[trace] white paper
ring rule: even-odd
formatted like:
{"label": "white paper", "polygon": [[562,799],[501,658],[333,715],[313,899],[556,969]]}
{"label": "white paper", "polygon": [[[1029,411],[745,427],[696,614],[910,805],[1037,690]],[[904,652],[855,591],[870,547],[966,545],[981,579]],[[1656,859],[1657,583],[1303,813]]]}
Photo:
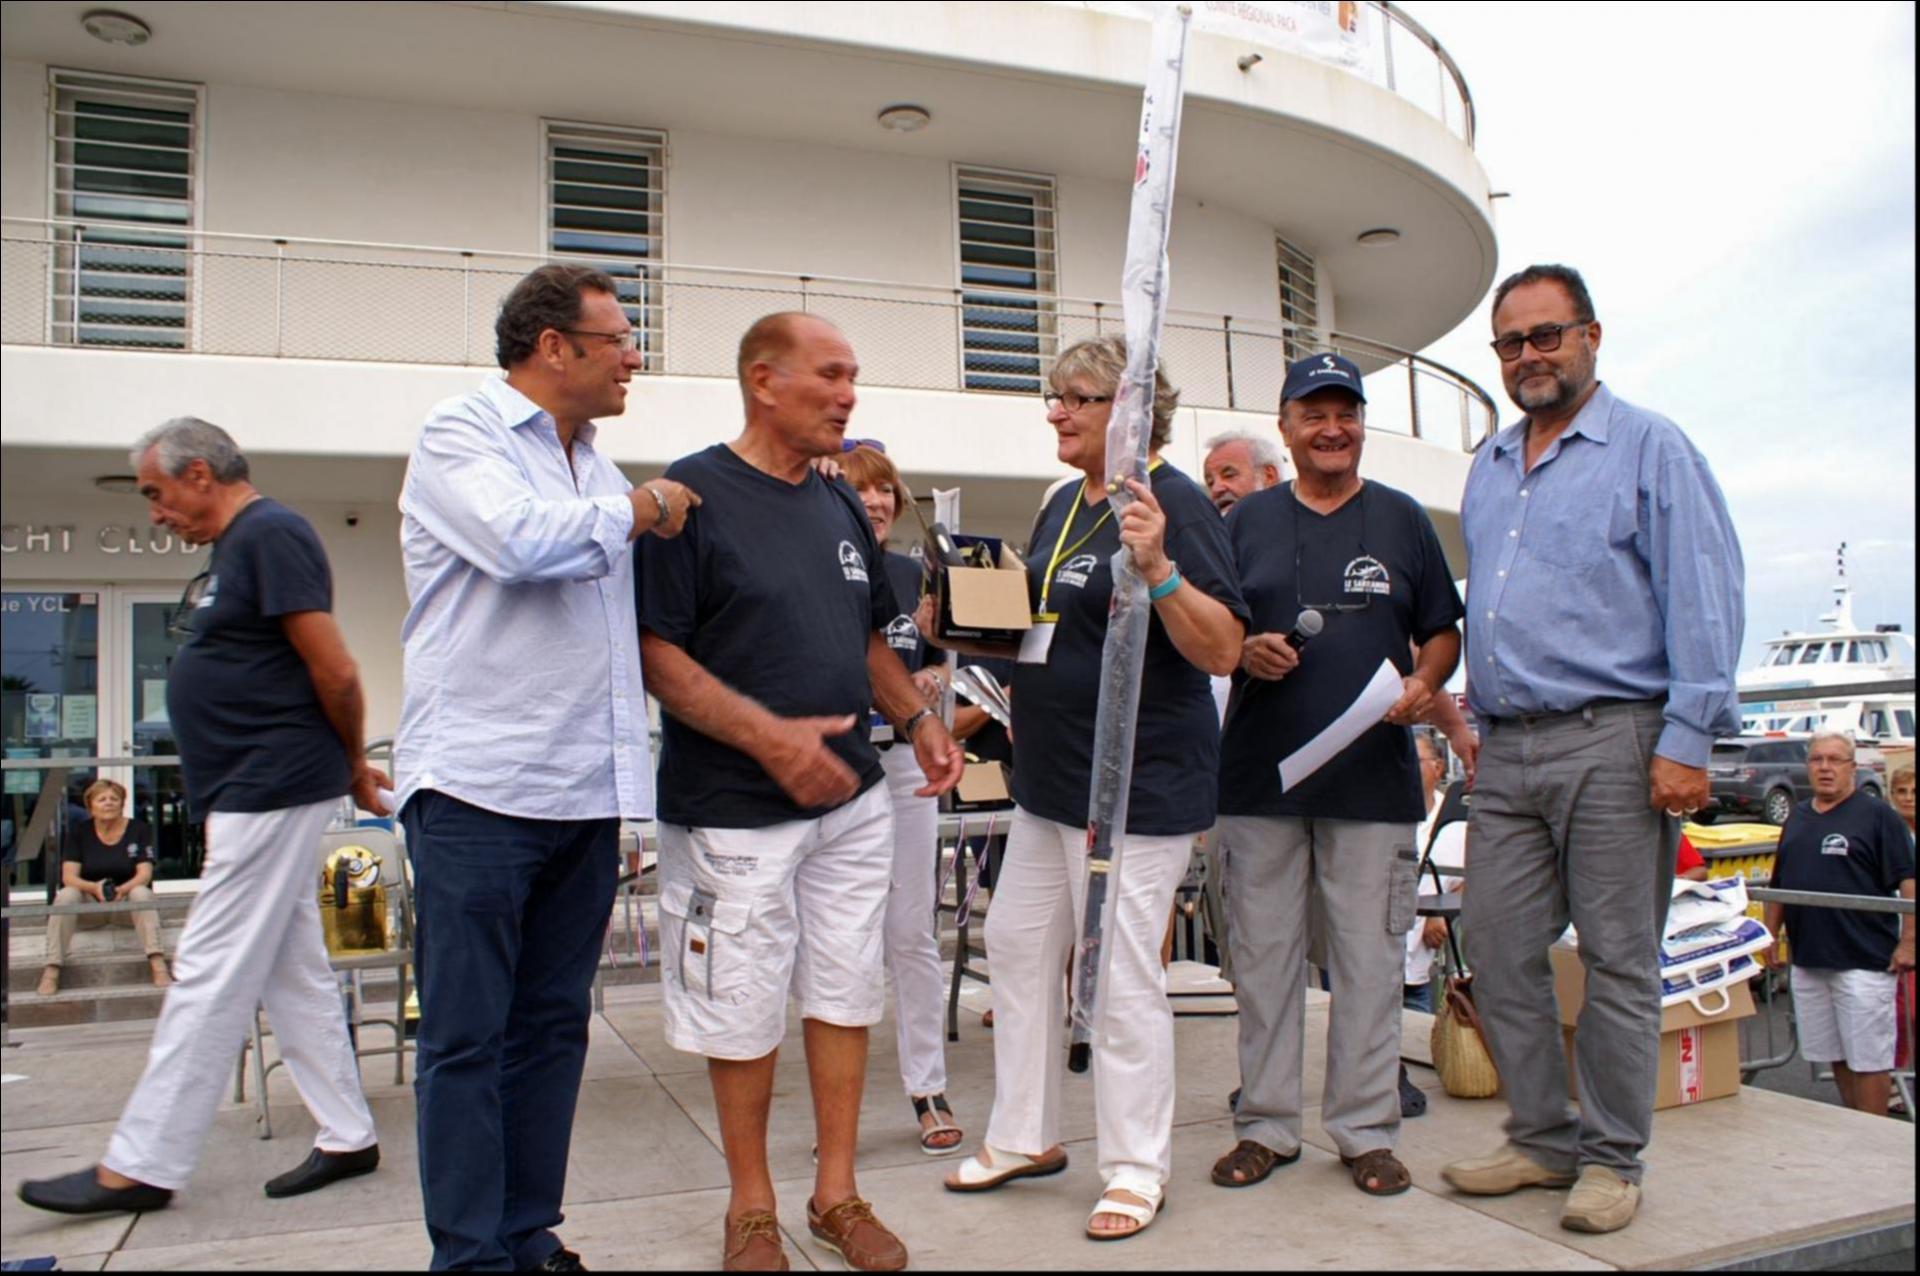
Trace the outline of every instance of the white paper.
{"label": "white paper", "polygon": [[1278,765],[1283,792],[1290,792],[1381,720],[1405,691],[1404,680],[1391,661],[1384,659],[1356,700],[1328,726]]}
{"label": "white paper", "polygon": [[62,698],[60,738],[90,740],[97,736],[97,698],[92,695],[69,694]]}

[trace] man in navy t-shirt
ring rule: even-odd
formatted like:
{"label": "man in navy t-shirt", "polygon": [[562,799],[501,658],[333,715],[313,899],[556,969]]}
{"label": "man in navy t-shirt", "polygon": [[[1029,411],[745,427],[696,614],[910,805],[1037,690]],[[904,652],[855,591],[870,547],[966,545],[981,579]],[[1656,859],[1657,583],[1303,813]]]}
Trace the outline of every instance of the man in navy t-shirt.
{"label": "man in navy t-shirt", "polygon": [[[1829,1062],[1844,1102],[1860,1111],[1885,1116],[1896,1040],[1895,981],[1915,964],[1915,915],[1767,903],[1766,922],[1777,936],[1784,930],[1791,944],[1792,981],[1802,1053],[1809,1062]],[[1809,740],[1808,767],[1813,797],[1795,808],[1783,828],[1769,885],[1779,889],[1914,900],[1913,839],[1890,805],[1855,789],[1855,744],[1849,735],[1820,731]]]}
{"label": "man in navy t-shirt", "polygon": [[900,614],[869,519],[850,486],[815,472],[815,457],[838,455],[855,399],[856,360],[839,329],[816,317],[782,312],[757,321],[742,339],[737,365],[747,420],[740,437],[676,461],[666,473],[703,496],[679,539],[642,543],[638,587],[644,679],[665,710],[659,779],[662,975],[669,1044],[707,1057],[732,1181],[722,1258],[727,1270],[784,1268],[765,1144],[767,1115],[790,989],[800,1008],[814,1102],[818,1152],[809,1229],[857,1270],[898,1270],[907,1250],[856,1193],[853,1157],[870,1026],[883,1016],[882,920],[893,867],[892,810],[865,717],[870,705],[886,716],[927,777],[922,797],[945,792],[960,777],[962,754],[889,645],[886,630]]}
{"label": "man in navy t-shirt", "polygon": [[265,1185],[268,1196],[293,1196],[375,1168],[379,1150],[314,904],[315,848],[343,795],[378,813],[388,777],[367,765],[362,751],[363,697],[356,668],[331,614],[333,586],[324,550],[306,519],[253,489],[247,460],[224,430],[194,418],[177,418],[146,434],[131,453],[152,519],[186,541],[213,545],[207,569],[189,583],[172,628],[185,636],[168,681],[168,713],[179,747],[189,809],[205,821],[208,851],[200,888],[175,958],[176,978],[156,1026],[146,1067],[99,1166],[21,1185],[21,1199],[41,1208],[73,1214],[163,1208],[190,1177],[206,1139],[234,1056],[256,1007],[264,1004],[294,1080],[319,1129],[307,1160]]}

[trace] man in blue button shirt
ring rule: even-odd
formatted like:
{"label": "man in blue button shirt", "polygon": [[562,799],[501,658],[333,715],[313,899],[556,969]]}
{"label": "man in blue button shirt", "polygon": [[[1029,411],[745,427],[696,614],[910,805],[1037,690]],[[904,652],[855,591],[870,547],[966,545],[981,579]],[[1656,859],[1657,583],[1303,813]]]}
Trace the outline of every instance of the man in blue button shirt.
{"label": "man in blue button shirt", "polygon": [[[1671,421],[1618,399],[1594,374],[1602,330],[1583,280],[1570,267],[1533,266],[1504,280],[1493,298],[1494,342],[1508,395],[1528,414],[1481,448],[1467,480],[1461,518],[1469,556],[1467,652],[1469,706],[1485,725],[1469,833],[1474,859],[1462,917],[1478,1009],[1509,1100],[1508,1143],[1494,1155],[1447,1166],[1444,1177],[1461,1192],[1496,1195],[1527,1186],[1574,1187],[1560,1219],[1568,1229],[1608,1233],[1630,1223],[1637,1206],[1657,1076],[1660,1007],[1657,957],[1675,866],[1680,820],[1708,798],[1707,762],[1714,737],[1738,731],[1735,669],[1743,632],[1743,559],[1720,491],[1700,453]],[[1579,1112],[1570,1105],[1547,951],[1571,920],[1588,980],[1576,1037]]]}

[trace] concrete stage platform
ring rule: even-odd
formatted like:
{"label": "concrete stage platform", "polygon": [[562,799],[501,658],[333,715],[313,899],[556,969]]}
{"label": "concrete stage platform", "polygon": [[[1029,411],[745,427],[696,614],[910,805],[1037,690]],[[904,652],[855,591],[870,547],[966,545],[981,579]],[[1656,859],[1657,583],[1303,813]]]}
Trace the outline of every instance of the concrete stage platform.
{"label": "concrete stage platform", "polygon": [[[1372,1199],[1355,1190],[1310,1108],[1305,1157],[1253,1189],[1223,1190],[1207,1181],[1210,1163],[1233,1144],[1225,1102],[1236,1081],[1232,1017],[1179,1018],[1175,1166],[1165,1214],[1145,1235],[1117,1244],[1086,1241],[1080,1231],[1098,1191],[1089,1079],[1067,1078],[1069,1171],[973,1197],[943,1192],[938,1181],[953,1159],[924,1156],[898,1082],[891,1024],[875,1029],[861,1140],[860,1187],[911,1248],[915,1268],[1026,1269],[1824,1268],[1914,1244],[1915,1150],[1912,1125],[1750,1088],[1735,1097],[1658,1115],[1645,1201],[1634,1225],[1612,1236],[1582,1236],[1558,1228],[1559,1192],[1476,1200],[1451,1194],[1438,1175],[1444,1162],[1498,1146],[1503,1103],[1448,1099],[1430,1069],[1412,1069],[1432,1101],[1427,1115],[1404,1124],[1401,1151],[1416,1185],[1399,1198]],[[430,1253],[420,1218],[411,1087],[392,1085],[390,1064],[371,1058],[364,1069],[382,1137],[381,1171],[298,1199],[269,1201],[260,1184],[304,1157],[313,1128],[283,1068],[272,1075],[274,1140],[257,1140],[250,1108],[224,1103],[197,1177],[168,1211],[71,1221],[29,1209],[13,1197],[19,1179],[75,1169],[96,1159],[143,1064],[151,1022],[23,1030],[0,1066],[11,1078],[0,1091],[0,1250],[8,1260],[56,1254],[63,1269],[424,1269]],[[727,1182],[703,1062],[664,1046],[657,985],[610,989],[605,1014],[596,1017],[574,1140],[564,1238],[591,1268],[717,1268]],[[771,1142],[789,1254],[797,1270],[839,1264],[805,1233],[811,1125],[796,1024],[780,1063]],[[949,1054],[951,1098],[972,1148],[984,1131],[992,1087],[991,1034],[969,1013]],[[1307,1096],[1318,1100],[1327,1003],[1316,991],[1309,1007]],[[1426,1017],[1407,1015],[1408,1057],[1425,1058]]]}

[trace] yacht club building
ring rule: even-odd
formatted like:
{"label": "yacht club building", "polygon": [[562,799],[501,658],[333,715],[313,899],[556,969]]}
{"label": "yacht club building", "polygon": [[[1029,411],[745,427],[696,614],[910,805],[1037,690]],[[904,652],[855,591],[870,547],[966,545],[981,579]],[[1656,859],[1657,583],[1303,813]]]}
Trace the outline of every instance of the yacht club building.
{"label": "yacht club building", "polygon": [[[332,556],[340,621],[364,673],[371,737],[391,732],[400,706],[399,626],[405,609],[395,505],[414,432],[430,405],[493,373],[493,312],[512,281],[541,260],[581,257],[616,273],[647,359],[622,418],[604,423],[600,442],[636,481],[738,429],[733,347],[758,314],[804,308],[840,323],[862,361],[862,396],[850,434],[883,440],[916,492],[959,486],[966,529],[1022,539],[1041,492],[1062,474],[1037,396],[1050,358],[1071,341],[1119,327],[1118,288],[1149,26],[1124,5],[1061,3],[128,3],[117,13],[74,3],[6,4],[0,82],[0,618],[5,656],[4,745],[10,759],[166,754],[167,616],[207,554],[146,525],[126,457],[128,442],[164,418],[195,414],[227,427],[252,457],[257,485],[310,517]],[[1164,361],[1184,397],[1168,460],[1198,475],[1201,439],[1227,428],[1270,429],[1286,358],[1336,348],[1369,370],[1369,472],[1421,498],[1454,554],[1468,451],[1493,425],[1493,402],[1471,381],[1412,354],[1469,314],[1494,279],[1495,229],[1466,80],[1438,42],[1395,4],[1281,3],[1274,30],[1196,29],[1190,50]],[[162,876],[191,874],[196,842],[163,770],[140,769],[138,813],[162,824]],[[7,772],[6,838],[26,852],[44,777]],[[70,797],[95,773],[78,767],[64,781]]]}

